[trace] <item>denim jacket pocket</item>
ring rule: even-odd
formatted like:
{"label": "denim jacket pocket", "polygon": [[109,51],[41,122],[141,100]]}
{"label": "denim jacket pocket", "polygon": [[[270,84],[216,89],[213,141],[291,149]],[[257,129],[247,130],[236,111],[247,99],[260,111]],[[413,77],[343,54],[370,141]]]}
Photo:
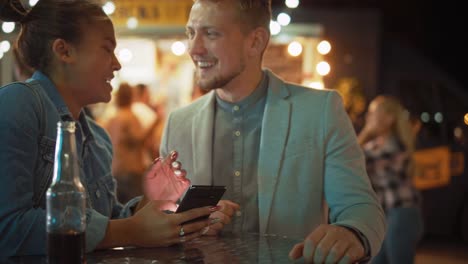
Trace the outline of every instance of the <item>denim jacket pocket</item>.
{"label": "denim jacket pocket", "polygon": [[36,167],[34,172],[35,176],[34,175],[36,184],[34,188],[33,203],[33,207],[36,208],[40,206],[45,208],[45,199],[44,195],[51,182],[53,174],[54,159],[55,151],[55,147],[56,141],[46,136],[41,136],[39,140],[39,154]]}
{"label": "denim jacket pocket", "polygon": [[94,184],[90,185],[90,195],[93,196],[94,205],[94,209],[106,216],[111,217],[112,215],[112,209],[114,205],[115,201],[115,182],[110,174],[101,178]]}
{"label": "denim jacket pocket", "polygon": [[104,184],[107,191],[107,194],[109,198],[113,200],[115,196],[116,183],[112,176],[111,175],[107,175],[109,176],[104,178],[106,179],[103,179]]}

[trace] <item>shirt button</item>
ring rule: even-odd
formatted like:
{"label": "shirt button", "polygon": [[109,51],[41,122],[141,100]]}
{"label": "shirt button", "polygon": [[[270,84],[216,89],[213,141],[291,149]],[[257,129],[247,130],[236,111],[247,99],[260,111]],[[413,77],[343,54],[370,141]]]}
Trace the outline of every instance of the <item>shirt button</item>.
{"label": "shirt button", "polygon": [[239,217],[243,214],[242,213],[241,211],[237,211],[236,214],[237,217]]}
{"label": "shirt button", "polygon": [[238,111],[239,110],[239,106],[235,105],[233,108],[234,111]]}
{"label": "shirt button", "polygon": [[241,132],[240,131],[236,131],[233,133],[237,136],[240,136],[241,134]]}
{"label": "shirt button", "polygon": [[240,171],[235,171],[234,175],[238,177],[239,176],[241,175]]}
{"label": "shirt button", "polygon": [[98,189],[95,193],[98,198],[100,198],[101,195],[99,190]]}

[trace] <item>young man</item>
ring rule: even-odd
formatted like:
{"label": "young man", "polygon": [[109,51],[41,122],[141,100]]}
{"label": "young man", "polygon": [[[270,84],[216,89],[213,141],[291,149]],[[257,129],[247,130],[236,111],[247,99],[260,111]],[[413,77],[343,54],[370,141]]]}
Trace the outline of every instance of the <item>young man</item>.
{"label": "young man", "polygon": [[[192,184],[226,185],[228,189],[224,197],[240,205],[241,209],[226,228],[231,228],[237,231],[268,233],[304,238],[303,242],[295,246],[290,253],[292,260],[302,256],[309,262],[352,263],[366,259],[377,254],[384,236],[385,222],[383,212],[370,185],[365,169],[362,151],[357,142],[355,133],[338,94],[333,91],[319,91],[284,82],[268,70],[262,70],[262,57],[270,39],[269,26],[271,15],[271,8],[268,0],[195,0],[186,26],[189,44],[189,53],[196,67],[197,85],[210,92],[188,106],[172,112],[168,118],[161,146],[161,155],[166,156],[173,148],[178,151]],[[229,219],[212,227],[211,234],[218,232]]]}

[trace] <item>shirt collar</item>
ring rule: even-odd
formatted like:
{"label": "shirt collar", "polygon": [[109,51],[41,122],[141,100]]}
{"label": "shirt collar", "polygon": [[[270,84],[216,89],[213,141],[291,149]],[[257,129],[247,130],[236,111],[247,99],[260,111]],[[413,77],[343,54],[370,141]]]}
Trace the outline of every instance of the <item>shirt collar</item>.
{"label": "shirt collar", "polygon": [[238,102],[234,103],[232,103],[222,100],[215,92],[216,96],[216,102],[219,107],[224,110],[230,112],[233,108],[237,106],[241,112],[244,110],[248,109],[250,106],[254,105],[262,99],[267,93],[268,83],[268,75],[264,73],[263,74],[262,79],[261,81],[254,91],[248,96],[242,100]]}

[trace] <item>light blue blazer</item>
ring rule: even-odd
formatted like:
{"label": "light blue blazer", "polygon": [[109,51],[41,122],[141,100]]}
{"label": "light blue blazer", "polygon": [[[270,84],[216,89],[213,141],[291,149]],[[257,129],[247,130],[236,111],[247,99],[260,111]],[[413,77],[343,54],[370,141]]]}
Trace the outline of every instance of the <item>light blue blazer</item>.
{"label": "light blue blazer", "polygon": [[[284,82],[268,70],[264,70],[269,77],[269,86],[262,124],[260,150],[258,164],[258,185],[260,232],[304,238],[320,224],[326,222],[354,227],[363,233],[370,243],[371,253],[373,257],[379,250],[384,237],[386,225],[383,211],[370,184],[366,171],[363,153],[357,142],[355,132],[338,93],[332,90],[315,90]],[[215,103],[215,93],[211,92],[189,105],[172,112],[168,117],[160,149],[161,155],[166,155],[173,150],[177,150],[182,163],[192,184],[212,184],[212,164],[213,126]]]}

